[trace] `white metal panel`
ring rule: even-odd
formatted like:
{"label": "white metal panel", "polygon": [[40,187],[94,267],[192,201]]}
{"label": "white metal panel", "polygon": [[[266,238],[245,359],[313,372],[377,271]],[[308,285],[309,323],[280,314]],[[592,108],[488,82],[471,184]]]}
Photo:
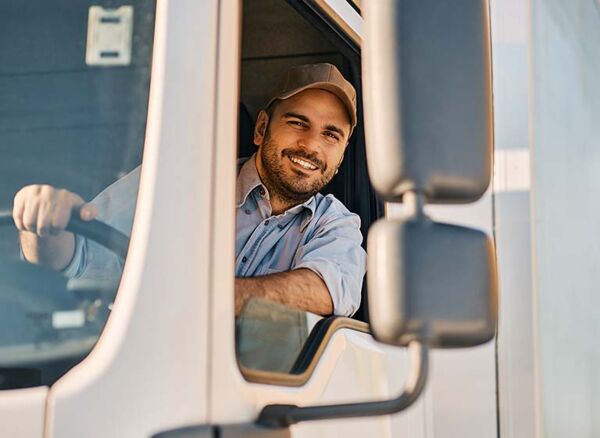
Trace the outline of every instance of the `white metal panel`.
{"label": "white metal panel", "polygon": [[599,291],[600,279],[600,111],[600,10],[593,0],[532,0],[532,68],[531,72],[533,148],[533,201],[532,220],[535,226],[533,239],[536,328],[539,409],[541,416],[541,435],[548,438],[561,437],[591,438],[600,436],[600,347],[598,340],[600,297]]}
{"label": "white metal panel", "polygon": [[531,197],[529,110],[529,35],[530,29],[529,2],[520,0],[493,0],[491,4],[493,55],[495,129],[495,148],[494,197],[495,228],[500,286],[499,295],[500,307],[497,355],[498,365],[499,419],[500,436],[508,438],[534,437],[536,424],[533,355],[533,348],[530,203]]}
{"label": "white metal panel", "polygon": [[44,417],[46,400],[48,389],[46,386],[24,389],[0,391],[0,437],[23,438],[42,438],[44,431]]}
{"label": "white metal panel", "polygon": [[120,289],[105,331],[89,357],[58,381],[51,389],[48,402],[47,437],[146,437],[158,431],[206,421],[208,301],[207,296],[209,256],[208,252],[214,107],[217,16],[217,1],[175,0],[158,0],[147,133],[138,204],[130,248]]}

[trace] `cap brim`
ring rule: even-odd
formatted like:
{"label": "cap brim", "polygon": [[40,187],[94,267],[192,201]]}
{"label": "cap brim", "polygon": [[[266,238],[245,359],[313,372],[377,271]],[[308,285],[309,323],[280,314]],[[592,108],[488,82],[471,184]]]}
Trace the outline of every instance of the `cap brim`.
{"label": "cap brim", "polygon": [[314,82],[274,97],[267,103],[267,107],[274,101],[278,99],[285,100],[303,91],[310,89],[321,89],[330,92],[340,99],[346,108],[351,122],[351,132],[357,124],[357,118],[354,110],[355,106],[348,96],[341,87],[335,85],[329,82]]}

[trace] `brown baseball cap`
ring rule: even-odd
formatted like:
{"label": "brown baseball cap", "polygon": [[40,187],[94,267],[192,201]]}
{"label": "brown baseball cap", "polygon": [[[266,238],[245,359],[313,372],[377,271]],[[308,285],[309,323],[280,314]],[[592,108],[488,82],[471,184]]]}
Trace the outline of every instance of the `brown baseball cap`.
{"label": "brown baseball cap", "polygon": [[321,63],[296,66],[288,70],[275,90],[273,96],[266,105],[266,108],[278,99],[283,100],[291,97],[302,91],[309,89],[322,89],[331,92],[339,98],[347,109],[351,122],[351,132],[357,123],[356,106],[356,93],[354,88],[350,82],[346,80],[340,72],[334,65],[327,63]]}

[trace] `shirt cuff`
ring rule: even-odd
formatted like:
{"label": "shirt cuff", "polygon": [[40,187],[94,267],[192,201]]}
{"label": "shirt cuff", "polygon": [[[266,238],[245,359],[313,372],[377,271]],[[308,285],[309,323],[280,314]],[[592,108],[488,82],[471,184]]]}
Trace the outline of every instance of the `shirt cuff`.
{"label": "shirt cuff", "polygon": [[334,315],[339,316],[351,316],[357,311],[360,306],[361,298],[362,280],[364,275],[364,270],[360,278],[356,278],[352,275],[344,274],[338,265],[334,262],[323,260],[308,260],[294,266],[293,270],[303,268],[308,269],[315,273],[325,282],[332,300],[334,309]]}
{"label": "shirt cuff", "polygon": [[73,256],[71,260],[67,266],[60,271],[64,275],[69,278],[74,278],[79,276],[83,271],[85,267],[86,256],[87,250],[87,239],[77,235],[75,237],[75,247]]}

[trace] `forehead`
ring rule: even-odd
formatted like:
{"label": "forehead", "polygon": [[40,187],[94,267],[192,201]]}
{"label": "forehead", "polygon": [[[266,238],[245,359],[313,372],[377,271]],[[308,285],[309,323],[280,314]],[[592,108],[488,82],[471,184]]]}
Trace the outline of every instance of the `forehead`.
{"label": "forehead", "polygon": [[297,113],[303,115],[316,122],[329,123],[336,123],[342,128],[350,128],[350,119],[346,107],[336,95],[328,91],[319,89],[309,89],[301,92],[287,99],[280,100],[275,111],[275,116],[281,116],[289,112]]}

